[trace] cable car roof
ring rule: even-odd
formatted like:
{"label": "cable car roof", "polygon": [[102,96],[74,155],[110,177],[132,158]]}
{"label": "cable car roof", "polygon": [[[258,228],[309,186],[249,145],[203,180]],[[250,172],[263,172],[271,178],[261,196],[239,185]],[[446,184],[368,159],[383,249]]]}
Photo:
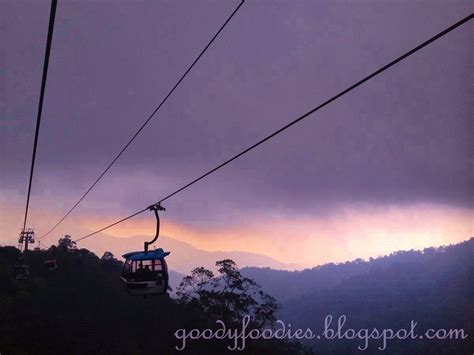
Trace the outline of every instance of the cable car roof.
{"label": "cable car roof", "polygon": [[133,260],[131,261],[140,260],[154,260],[161,259],[169,255],[171,253],[169,252],[164,252],[162,248],[157,249],[146,252],[142,251],[130,252],[123,255],[121,256],[127,260]]}

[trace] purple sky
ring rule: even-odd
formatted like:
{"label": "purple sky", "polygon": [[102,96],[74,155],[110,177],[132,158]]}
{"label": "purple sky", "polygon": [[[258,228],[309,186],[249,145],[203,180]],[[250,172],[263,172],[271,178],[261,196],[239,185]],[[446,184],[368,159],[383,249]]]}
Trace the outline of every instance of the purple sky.
{"label": "purple sky", "polygon": [[[70,219],[86,216],[125,216],[157,200],[231,156],[472,12],[472,1],[256,1],[248,0],[155,118]],[[258,149],[166,203],[171,220],[187,225],[230,226],[275,213],[291,218],[332,215],[343,206],[359,204],[407,207],[419,204],[432,204],[472,210],[474,168],[472,162],[473,33],[471,21]],[[147,1],[133,2],[104,1],[59,1],[40,135],[29,225],[34,225],[46,209],[56,217],[43,223],[53,225],[75,202],[144,121],[237,5],[238,1]],[[47,29],[49,1],[1,1],[0,6],[1,25],[0,70],[0,130],[2,210],[7,205],[24,207]],[[5,224],[19,230],[22,220],[10,220]],[[67,232],[68,221],[61,231]]]}

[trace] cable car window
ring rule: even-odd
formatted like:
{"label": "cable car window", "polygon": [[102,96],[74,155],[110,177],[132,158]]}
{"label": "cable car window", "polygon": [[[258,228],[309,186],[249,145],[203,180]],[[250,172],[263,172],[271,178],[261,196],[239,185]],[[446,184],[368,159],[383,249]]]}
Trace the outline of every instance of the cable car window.
{"label": "cable car window", "polygon": [[162,264],[160,260],[155,260],[154,262],[153,271],[157,272],[161,272],[163,269],[163,268]]}

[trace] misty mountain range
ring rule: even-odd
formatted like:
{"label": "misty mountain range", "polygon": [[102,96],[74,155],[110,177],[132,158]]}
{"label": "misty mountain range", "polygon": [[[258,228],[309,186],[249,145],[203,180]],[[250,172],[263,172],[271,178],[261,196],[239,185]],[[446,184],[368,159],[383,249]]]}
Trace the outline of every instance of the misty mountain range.
{"label": "misty mountain range", "polygon": [[[405,354],[428,353],[433,354],[462,354],[457,351],[461,348],[471,354],[474,347],[474,252],[474,237],[459,244],[436,248],[427,248],[422,251],[399,251],[392,254],[367,261],[360,259],[338,264],[332,263],[301,271],[292,271],[272,270],[268,268],[245,268],[241,270],[244,275],[253,279],[262,285],[264,290],[274,296],[281,304],[279,319],[303,329],[307,327],[320,332],[326,316],[331,314],[335,317],[346,314],[348,327],[359,329],[387,328],[398,329],[408,326],[411,320],[416,320],[420,331],[424,329],[463,329],[469,335],[465,341],[456,340],[430,341],[420,339],[409,342],[392,341],[388,353]],[[317,354],[361,353],[356,348],[356,341],[320,341],[313,344]],[[374,341],[371,347],[365,354],[380,353],[373,344],[378,344]]]}
{"label": "misty mountain range", "polygon": [[[167,259],[170,269],[180,274],[188,274],[192,269],[202,266],[211,270],[216,270],[215,263],[217,260],[230,259],[234,260],[239,267],[249,266],[258,267],[268,267],[279,270],[284,269],[290,270],[301,269],[301,266],[294,264],[284,263],[267,256],[255,253],[236,251],[207,251],[199,249],[187,243],[165,236],[161,236],[155,245],[171,252]],[[149,240],[150,236],[136,236],[128,238],[119,238],[110,236],[105,234],[101,234],[95,238],[86,239],[77,247],[82,248],[86,248],[92,251],[100,257],[106,251],[111,251],[119,260],[121,255],[127,252],[143,249],[143,242]]]}

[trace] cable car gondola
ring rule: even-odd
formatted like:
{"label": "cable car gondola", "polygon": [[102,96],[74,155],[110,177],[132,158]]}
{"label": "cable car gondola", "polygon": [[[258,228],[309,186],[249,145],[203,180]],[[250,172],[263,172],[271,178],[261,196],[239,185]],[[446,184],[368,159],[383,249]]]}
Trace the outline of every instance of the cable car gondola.
{"label": "cable car gondola", "polygon": [[26,264],[17,264],[13,266],[14,270],[14,276],[16,280],[24,280],[28,278],[29,274],[29,266]]}
{"label": "cable car gondola", "polygon": [[164,294],[168,288],[168,272],[165,258],[170,252],[165,252],[160,248],[155,250],[146,252],[132,252],[122,255],[126,260],[123,269],[121,279],[125,284],[128,292],[133,295]]}
{"label": "cable car gondola", "polygon": [[49,271],[55,271],[57,268],[57,263],[56,259],[49,259],[44,261],[44,267]]}
{"label": "cable car gondola", "polygon": [[123,266],[121,278],[128,293],[132,295],[139,295],[162,294],[166,293],[169,287],[168,269],[165,259],[171,252],[165,252],[161,247],[149,252],[148,247],[156,241],[159,236],[160,222],[158,212],[165,209],[158,204],[150,207],[150,211],[154,211],[157,222],[157,226],[155,238],[152,241],[144,243],[144,251],[129,252],[123,255],[126,261]]}

